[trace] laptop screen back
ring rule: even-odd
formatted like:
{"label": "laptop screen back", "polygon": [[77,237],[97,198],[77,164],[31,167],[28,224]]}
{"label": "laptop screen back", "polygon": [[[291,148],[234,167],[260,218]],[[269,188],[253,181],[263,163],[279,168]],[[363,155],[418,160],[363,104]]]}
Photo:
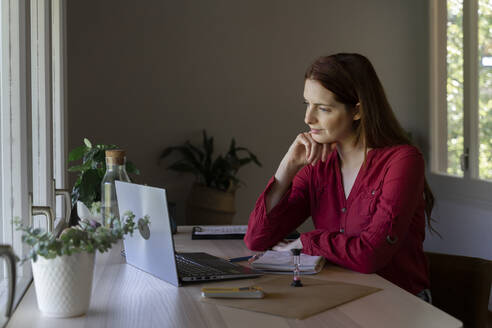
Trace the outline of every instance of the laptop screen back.
{"label": "laptop screen back", "polygon": [[167,205],[166,191],[164,189],[118,181],[116,181],[116,191],[120,216],[122,218],[124,213],[127,211],[133,212],[137,221],[146,215],[150,215],[149,234],[144,231],[142,233],[138,228],[134,230],[133,236],[126,235],[124,241],[126,260],[127,263],[153,275],[178,287],[179,282],[175,259],[174,247]]}

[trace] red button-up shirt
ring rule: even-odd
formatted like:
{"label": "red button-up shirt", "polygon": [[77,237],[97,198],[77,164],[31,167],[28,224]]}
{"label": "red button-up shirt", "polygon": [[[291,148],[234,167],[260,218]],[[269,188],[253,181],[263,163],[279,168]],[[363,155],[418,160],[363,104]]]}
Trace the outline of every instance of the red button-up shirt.
{"label": "red button-up shirt", "polygon": [[363,273],[376,273],[411,293],[416,294],[430,286],[426,259],[423,252],[423,242],[425,237],[424,162],[422,155],[415,147],[407,145],[373,149],[369,151],[354,183],[348,198],[345,197],[338,154],[336,150],[331,153],[326,162],[319,162],[314,166],[308,165],[298,172],[291,185],[279,203],[267,215],[265,201],[265,196],[275,182],[275,177],[271,178],[265,190],[260,196],[250,217],[247,234],[244,239],[247,247],[253,250],[264,250],[272,247],[311,216],[315,227],[314,231],[300,234],[304,254],[323,256],[335,264]]}

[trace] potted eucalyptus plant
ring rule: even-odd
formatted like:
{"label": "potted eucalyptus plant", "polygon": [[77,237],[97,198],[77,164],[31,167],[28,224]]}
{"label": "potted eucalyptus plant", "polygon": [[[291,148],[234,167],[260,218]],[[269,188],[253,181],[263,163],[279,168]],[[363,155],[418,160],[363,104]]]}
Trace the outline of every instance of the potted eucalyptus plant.
{"label": "potted eucalyptus plant", "polygon": [[174,171],[194,174],[196,180],[189,195],[186,210],[186,223],[190,225],[199,224],[231,224],[235,211],[235,190],[245,183],[237,178],[237,174],[240,168],[252,162],[261,167],[261,163],[253,153],[246,148],[236,146],[236,140],[232,138],[228,151],[223,155],[218,155],[214,160],[213,156],[214,148],[214,137],[208,137],[206,131],[203,129],[203,142],[200,148],[187,140],[184,144],[165,148],[159,158],[164,159],[174,152],[178,152],[182,158],[166,167]]}
{"label": "potted eucalyptus plant", "polygon": [[[86,313],[90,303],[94,266],[95,251],[103,252],[107,251],[127,234],[131,235],[137,226],[134,213],[127,211],[120,220],[113,218],[111,227],[102,226],[97,221],[81,219],[77,226],[66,228],[58,237],[53,233],[29,226],[22,226],[19,220],[14,221],[18,230],[22,230],[22,241],[31,247],[30,253],[21,261],[31,260],[35,287],[39,309],[44,315],[52,317],[67,317],[78,316]],[[139,222],[150,223],[149,217],[145,216]]]}
{"label": "potted eucalyptus plant", "polygon": [[[86,138],[84,138],[84,144],[72,150],[69,154],[68,162],[71,162],[83,160],[81,164],[71,166],[68,170],[70,172],[78,172],[77,179],[71,191],[72,207],[77,206],[77,213],[80,218],[91,219],[101,222],[101,183],[106,171],[105,151],[120,148],[116,145],[111,145],[100,144],[94,145]],[[140,172],[132,162],[126,161],[126,170],[128,174],[140,174]]]}

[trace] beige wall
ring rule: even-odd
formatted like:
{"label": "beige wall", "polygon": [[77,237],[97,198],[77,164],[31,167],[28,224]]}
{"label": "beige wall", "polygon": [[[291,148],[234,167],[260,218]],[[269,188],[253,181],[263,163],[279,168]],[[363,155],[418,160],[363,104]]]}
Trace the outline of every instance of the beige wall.
{"label": "beige wall", "polygon": [[163,147],[180,144],[187,138],[199,143],[203,127],[216,138],[218,150],[224,150],[233,136],[240,145],[250,148],[259,158],[264,167],[247,166],[240,171],[240,178],[247,182],[247,187],[238,190],[236,223],[246,223],[256,199],[297,133],[304,130],[302,96],[304,70],[316,56],[338,52],[360,52],[371,59],[386,89],[390,101],[403,125],[421,140],[426,128],[419,116],[426,115],[427,39],[427,6],[425,0],[318,1],[282,0],[241,1],[237,0],[187,0],[173,1],[88,0],[68,2],[68,71],[69,149],[80,145],[84,136],[97,143],[116,143],[127,149],[129,157],[143,172],[138,182],[167,187],[170,199],[178,202],[178,222],[184,222],[184,204],[192,179],[168,172],[156,161]]}

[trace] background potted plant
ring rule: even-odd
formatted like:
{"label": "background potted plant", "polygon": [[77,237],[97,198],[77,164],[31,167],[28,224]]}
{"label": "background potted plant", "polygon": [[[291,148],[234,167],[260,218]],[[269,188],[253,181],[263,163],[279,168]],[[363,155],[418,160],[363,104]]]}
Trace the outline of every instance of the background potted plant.
{"label": "background potted plant", "polygon": [[[106,171],[105,150],[119,149],[118,145],[112,145],[98,144],[93,146],[91,142],[86,138],[84,138],[84,144],[72,150],[69,154],[68,162],[83,160],[81,164],[72,166],[67,170],[70,172],[78,172],[77,179],[71,191],[72,207],[77,206],[77,213],[80,218],[93,219],[102,222],[100,210],[101,202],[101,183]],[[126,161],[126,170],[128,174],[140,174],[140,172],[132,162]],[[71,219],[71,225],[75,224],[75,220]],[[72,213],[76,212],[72,210]]]}
{"label": "background potted plant", "polygon": [[[111,227],[102,226],[95,221],[80,220],[78,225],[65,229],[58,238],[51,232],[46,232],[38,228],[28,227],[21,225],[19,220],[14,221],[18,230],[23,231],[22,241],[32,247],[29,253],[22,261],[31,260],[35,287],[39,309],[44,315],[54,317],[70,317],[84,314],[88,310],[92,288],[95,252],[107,252],[113,244],[122,239],[127,234],[131,235],[136,227],[135,216],[132,212],[126,212],[121,220],[113,219]],[[149,217],[145,216],[142,220],[146,223],[150,222]]]}
{"label": "background potted plant", "polygon": [[196,147],[187,140],[183,145],[165,148],[160,156],[161,161],[175,151],[181,155],[181,159],[166,167],[174,171],[194,174],[196,179],[189,196],[186,209],[186,224],[192,225],[197,224],[231,224],[235,211],[235,192],[238,187],[245,184],[237,178],[237,173],[242,166],[252,162],[261,167],[261,164],[253,153],[246,148],[237,146],[233,137],[226,155],[220,155],[213,159],[214,145],[214,137],[208,137],[206,131],[203,129],[203,142],[201,147]]}

